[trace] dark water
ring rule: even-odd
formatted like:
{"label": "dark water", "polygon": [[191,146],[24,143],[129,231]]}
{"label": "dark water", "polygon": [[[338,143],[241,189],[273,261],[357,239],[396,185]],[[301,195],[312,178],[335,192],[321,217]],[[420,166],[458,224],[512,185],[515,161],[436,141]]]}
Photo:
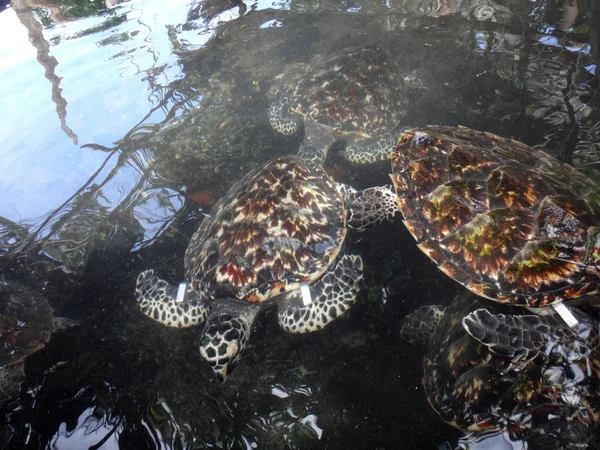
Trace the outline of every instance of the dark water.
{"label": "dark water", "polygon": [[[172,330],[149,321],[139,312],[132,296],[136,275],[151,266],[171,281],[183,279],[183,256],[188,240],[213,202],[246,172],[280,154],[295,152],[303,136],[284,138],[271,131],[266,118],[269,86],[287,65],[356,45],[378,43],[389,51],[413,87],[402,127],[429,124],[463,125],[493,132],[541,147],[600,181],[600,147],[599,96],[600,10],[596,1],[445,1],[261,1],[245,4],[222,0],[198,2],[148,0],[111,5],[98,1],[58,1],[16,0],[0,13],[0,175],[0,269],[5,280],[18,281],[44,293],[58,315],[80,321],[80,326],[55,332],[48,346],[27,358],[21,394],[2,405],[1,448],[20,449],[288,448],[303,449],[435,449],[447,440],[454,446],[460,433],[444,423],[427,403],[421,383],[423,350],[401,341],[399,331],[402,318],[421,304],[448,303],[461,288],[442,276],[417,248],[399,221],[352,238],[350,244],[365,260],[365,286],[354,309],[322,332],[304,336],[287,335],[278,328],[274,311],[266,311],[254,327],[250,347],[225,385],[217,383],[197,350],[198,329]],[[344,166],[329,167],[336,179],[359,187],[387,182],[387,164],[365,170]]]}

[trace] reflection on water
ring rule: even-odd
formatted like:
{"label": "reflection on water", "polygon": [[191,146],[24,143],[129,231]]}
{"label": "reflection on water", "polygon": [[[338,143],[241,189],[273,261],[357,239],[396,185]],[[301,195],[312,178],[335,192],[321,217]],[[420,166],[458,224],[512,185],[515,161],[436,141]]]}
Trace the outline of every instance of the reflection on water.
{"label": "reflection on water", "polygon": [[[436,448],[446,441],[450,449],[457,443],[458,431],[444,424],[427,403],[421,383],[424,350],[409,346],[398,337],[402,318],[422,304],[449,303],[459,288],[441,276],[399,227],[384,227],[353,244],[365,259],[366,285],[350,317],[314,336],[285,336],[271,320],[261,320],[253,332],[252,348],[225,385],[216,384],[199,356],[196,330],[168,330],[148,322],[138,311],[132,296],[135,277],[143,268],[156,267],[170,280],[183,279],[183,256],[189,238],[214,203],[242,175],[278,155],[296,152],[303,131],[289,137],[276,134],[268,124],[269,91],[285,68],[350,47],[376,43],[388,53],[412,87],[401,127],[437,123],[482,129],[537,145],[600,181],[600,138],[599,107],[600,7],[597,2],[496,0],[278,1],[242,2],[238,0],[141,1],[16,0],[0,13],[1,59],[0,160],[0,269],[5,280],[16,280],[44,294],[58,315],[80,320],[81,326],[54,334],[46,347],[28,357],[20,395],[2,405],[1,448],[56,448]],[[368,170],[344,167],[334,160],[327,168],[338,180],[358,187],[387,183],[387,165]],[[511,440],[509,432],[469,442],[470,448],[505,448]],[[551,444],[566,449],[591,432],[568,423],[563,434],[575,437]],[[535,424],[528,448],[548,448],[545,424]]]}

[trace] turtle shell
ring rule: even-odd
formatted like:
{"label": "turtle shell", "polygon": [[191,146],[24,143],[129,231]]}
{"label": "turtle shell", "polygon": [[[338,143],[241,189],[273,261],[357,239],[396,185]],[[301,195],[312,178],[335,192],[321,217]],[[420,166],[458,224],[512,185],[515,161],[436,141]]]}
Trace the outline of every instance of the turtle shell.
{"label": "turtle shell", "polygon": [[[572,330],[557,318],[557,327],[547,327],[545,333],[552,333],[548,341],[556,343],[540,361],[534,359],[517,362],[494,353],[467,334],[462,325],[462,318],[471,311],[483,307],[498,313],[507,313],[508,306],[494,304],[470,294],[462,294],[448,307],[436,331],[430,339],[427,353],[423,360],[424,370],[423,384],[429,403],[444,421],[463,431],[478,432],[507,430],[513,439],[537,440],[536,430],[552,429],[551,424],[576,423],[590,429],[600,420],[600,350],[598,346],[598,321],[578,311],[574,311],[580,322],[577,329]],[[510,314],[532,314],[523,308],[510,308]]]}
{"label": "turtle shell", "polygon": [[186,277],[208,300],[227,297],[250,302],[262,302],[286,291],[298,289],[302,282],[311,283],[320,277],[336,258],[346,235],[346,212],[341,194],[333,181],[320,165],[294,156],[286,156],[274,160],[261,169],[250,173],[232,187],[226,195],[215,205],[210,218],[205,219],[190,241],[185,257]]}
{"label": "turtle shell", "polygon": [[374,133],[381,134],[392,131],[406,112],[406,102],[404,94],[404,81],[389,52],[375,44],[356,48],[346,49],[335,55],[317,55],[306,64],[290,66],[278,79],[271,90],[271,96],[277,99],[285,98],[291,110],[300,115],[306,120],[329,126],[339,133],[350,133],[367,138],[373,137]]}
{"label": "turtle shell", "polygon": [[431,126],[411,130],[401,135],[392,154],[392,178],[405,224],[422,249],[446,274],[480,296],[501,302],[543,307],[560,301],[597,293],[599,284],[598,269],[600,254],[600,192],[594,183],[576,170],[543,152],[516,141],[462,127]]}
{"label": "turtle shell", "polygon": [[0,282],[0,368],[22,362],[26,357],[42,348],[49,342],[51,334],[55,327],[55,320],[52,309],[44,296],[25,286],[11,282]]}

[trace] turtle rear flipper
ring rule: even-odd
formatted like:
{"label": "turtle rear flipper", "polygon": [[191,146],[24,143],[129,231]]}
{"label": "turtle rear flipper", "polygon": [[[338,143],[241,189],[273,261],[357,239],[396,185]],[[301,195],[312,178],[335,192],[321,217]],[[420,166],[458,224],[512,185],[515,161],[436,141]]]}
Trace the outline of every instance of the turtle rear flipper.
{"label": "turtle rear flipper", "polygon": [[348,208],[349,212],[348,219],[348,227],[356,229],[366,229],[380,224],[385,220],[391,221],[398,210],[397,201],[397,196],[389,186],[379,186],[365,189],[348,196]]}
{"label": "turtle rear flipper", "polygon": [[186,286],[183,301],[177,301],[178,288],[155,276],[153,270],[146,270],[138,276],[136,285],[135,296],[141,311],[149,317],[169,327],[189,327],[204,322],[208,314],[208,308],[204,303],[200,294],[190,284]]}
{"label": "turtle rear flipper", "polygon": [[573,329],[566,325],[558,314],[545,316],[531,315],[516,315],[492,314],[486,309],[477,309],[463,318],[462,323],[466,331],[474,338],[486,346],[494,353],[522,362],[533,361],[539,364],[545,363],[552,351],[557,350],[564,354],[569,354],[573,352],[580,354],[586,353],[588,348],[593,348],[598,336],[597,330],[591,328],[587,321],[580,323]]}
{"label": "turtle rear flipper", "polygon": [[290,293],[278,306],[278,316],[281,327],[286,331],[292,333],[306,333],[319,330],[346,312],[355,302],[363,277],[363,265],[361,257],[357,255],[343,255],[336,264],[315,283],[309,287],[310,293],[310,299],[306,299],[299,290]]}
{"label": "turtle rear flipper", "polygon": [[347,145],[342,154],[346,159],[355,164],[364,165],[372,164],[381,161],[390,161],[391,153],[397,141],[389,134],[378,137],[365,139],[361,138],[355,139]]}
{"label": "turtle rear flipper", "polygon": [[330,147],[337,141],[331,128],[314,122],[307,122],[304,127],[305,129],[305,134],[304,139],[299,149],[298,154],[301,158],[321,164],[326,160]]}
{"label": "turtle rear flipper", "polygon": [[440,305],[425,305],[405,317],[402,326],[400,333],[402,338],[406,341],[416,345],[426,345],[433,334],[437,329],[444,315],[445,307]]}

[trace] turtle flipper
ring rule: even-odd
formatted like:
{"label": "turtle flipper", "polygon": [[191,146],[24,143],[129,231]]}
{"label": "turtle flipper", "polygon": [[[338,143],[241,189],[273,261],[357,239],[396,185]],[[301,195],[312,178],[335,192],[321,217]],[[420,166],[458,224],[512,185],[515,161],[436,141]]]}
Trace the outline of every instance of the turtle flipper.
{"label": "turtle flipper", "polygon": [[591,342],[598,338],[597,330],[591,328],[587,320],[582,322],[573,329],[566,325],[558,315],[516,315],[492,314],[486,309],[477,309],[464,317],[462,321],[463,326],[470,335],[497,354],[508,357],[520,362],[534,361],[539,364],[546,362],[550,353],[555,349],[559,348],[562,353],[576,352],[580,354],[592,345]]}
{"label": "turtle flipper", "polygon": [[292,333],[306,333],[320,330],[347,311],[355,302],[363,277],[362,273],[363,269],[362,258],[357,255],[343,255],[334,267],[327,272],[315,283],[309,287],[312,301],[305,303],[299,290],[292,292],[278,304],[278,316],[281,327],[286,331]]}
{"label": "turtle flipper", "polygon": [[355,229],[366,229],[380,224],[385,220],[392,220],[398,210],[397,201],[397,197],[390,187],[386,186],[368,188],[357,192],[349,196],[347,206],[349,211],[348,220],[348,226]]}
{"label": "turtle flipper", "polygon": [[424,305],[404,318],[400,333],[402,338],[408,342],[417,345],[426,345],[433,334],[437,329],[444,315],[445,307],[440,305]]}
{"label": "turtle flipper", "polygon": [[201,296],[190,284],[187,285],[184,298],[181,303],[176,300],[178,288],[155,276],[153,270],[146,270],[138,276],[136,285],[135,296],[141,311],[151,318],[169,327],[188,327],[204,322],[208,314],[208,309]]}
{"label": "turtle flipper", "polygon": [[257,304],[238,302],[228,298],[229,302],[221,302],[216,299],[203,331],[200,346],[200,352],[203,358],[208,361],[219,381],[224,382],[231,371],[233,366],[246,347],[250,334],[252,324],[261,306]]}
{"label": "turtle flipper", "polygon": [[396,144],[396,140],[390,135],[384,135],[379,137],[366,139],[356,139],[348,144],[342,154],[346,159],[355,164],[362,164],[360,165],[372,164],[376,162],[390,160],[392,150]]}
{"label": "turtle flipper", "polygon": [[336,140],[336,139],[331,128],[327,126],[312,122],[307,122],[305,125],[305,136],[298,153],[298,155],[304,159],[310,160],[320,164],[324,162],[331,146]]}
{"label": "turtle flipper", "polygon": [[269,106],[268,113],[269,123],[275,131],[284,135],[294,135],[298,130],[300,122],[298,115],[295,114],[290,111],[289,102],[286,96],[274,102]]}

